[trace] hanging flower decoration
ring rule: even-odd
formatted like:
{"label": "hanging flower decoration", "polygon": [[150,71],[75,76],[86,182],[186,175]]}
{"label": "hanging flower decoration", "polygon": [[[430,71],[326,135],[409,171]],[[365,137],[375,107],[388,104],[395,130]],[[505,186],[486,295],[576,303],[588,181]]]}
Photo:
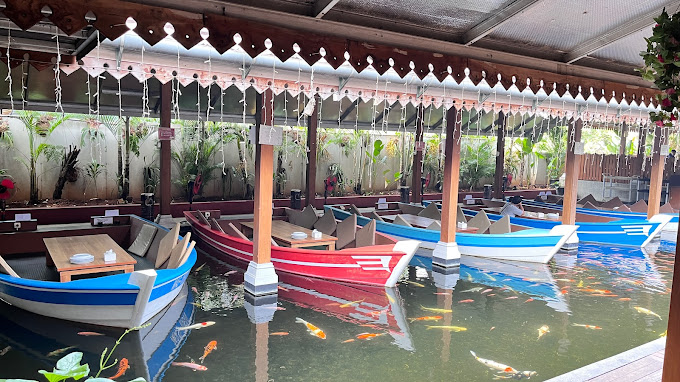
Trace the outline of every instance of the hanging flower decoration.
{"label": "hanging flower decoration", "polygon": [[0,200],[5,200],[9,199],[11,195],[10,190],[14,189],[14,183],[11,179],[5,178],[0,183]]}
{"label": "hanging flower decoration", "polygon": [[326,190],[328,193],[332,193],[334,190],[335,185],[337,184],[337,180],[338,180],[336,176],[330,176],[325,180]]}
{"label": "hanging flower decoration", "polygon": [[1,119],[0,122],[0,137],[2,137],[4,133],[8,132],[9,130],[9,123],[7,120],[3,119]]}
{"label": "hanging flower decoration", "polygon": [[663,92],[657,96],[661,107],[661,112],[650,112],[650,119],[659,127],[671,127],[678,118],[678,111],[680,107],[679,95],[680,91],[680,12],[671,16],[664,10],[661,15],[654,20],[658,23],[654,26],[652,36],[645,39],[647,43],[647,50],[640,53],[645,62],[645,67],[640,70],[641,76],[645,79],[653,82]]}

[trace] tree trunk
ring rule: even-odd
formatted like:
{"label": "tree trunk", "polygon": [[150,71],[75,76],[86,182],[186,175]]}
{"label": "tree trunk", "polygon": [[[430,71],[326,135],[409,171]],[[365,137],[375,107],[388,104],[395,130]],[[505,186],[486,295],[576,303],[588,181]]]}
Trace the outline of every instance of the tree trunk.
{"label": "tree trunk", "polygon": [[[67,175],[71,172],[76,170],[77,160],[80,150],[75,147],[69,146],[69,150],[68,154],[64,154],[64,159],[62,160],[62,164],[61,168],[55,188],[53,195],[53,199],[61,199],[62,195],[63,189],[67,180]],[[37,201],[37,194],[36,199]]]}
{"label": "tree trunk", "polygon": [[31,156],[30,163],[30,198],[29,196],[30,203],[34,204],[38,203],[38,197],[37,180],[36,163],[35,159]]}

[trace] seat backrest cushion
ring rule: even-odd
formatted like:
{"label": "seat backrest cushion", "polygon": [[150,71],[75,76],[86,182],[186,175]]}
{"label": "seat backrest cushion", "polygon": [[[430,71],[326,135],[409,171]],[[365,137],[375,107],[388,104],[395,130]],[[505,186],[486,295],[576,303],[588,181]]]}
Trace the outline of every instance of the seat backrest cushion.
{"label": "seat backrest cushion", "polygon": [[370,222],[356,232],[355,239],[356,237],[355,244],[356,247],[366,247],[375,245],[376,225],[375,219]]}
{"label": "seat backrest cushion", "polygon": [[147,252],[150,247],[157,232],[157,227],[150,224],[143,224],[136,237],[133,242],[128,249],[128,253],[129,252],[138,256],[143,257],[147,254]]}
{"label": "seat backrest cushion", "polygon": [[332,212],[329,211],[316,221],[313,227],[318,230],[327,235],[333,235],[335,232],[337,227],[337,223],[334,216]]}
{"label": "seat backrest cushion", "polygon": [[405,214],[418,215],[424,208],[420,206],[404,203],[399,203],[398,205],[401,212]]}
{"label": "seat backrest cushion", "polygon": [[427,227],[425,229],[437,231],[441,232],[441,225],[439,221],[434,221]]}
{"label": "seat backrest cushion", "polygon": [[298,215],[296,223],[292,223],[304,228],[313,229],[314,225],[318,219],[318,217],[312,206],[308,206]]}
{"label": "seat backrest cushion", "polygon": [[481,209],[473,218],[469,220],[467,224],[470,226],[478,228],[477,233],[485,233],[491,224],[491,223],[485,211]]}
{"label": "seat backrest cushion", "polygon": [[418,212],[418,216],[425,217],[436,220],[441,220],[441,214],[435,203],[430,203],[428,206],[419,213]]}
{"label": "seat backrest cushion", "polygon": [[172,251],[177,244],[178,238],[179,236],[180,224],[176,223],[174,227],[162,238],[159,244],[157,255],[155,261],[155,267],[158,268],[162,266],[169,258],[171,255]]}
{"label": "seat backrest cushion", "polygon": [[647,212],[648,208],[647,204],[644,200],[640,200],[635,203],[629,207],[632,212],[645,213]]}
{"label": "seat backrest cushion", "polygon": [[336,248],[340,250],[355,240],[356,234],[357,216],[353,214],[337,224],[336,232],[336,236],[338,239],[336,242]]}
{"label": "seat backrest cushion", "polygon": [[507,214],[500,219],[489,226],[489,233],[492,234],[502,234],[511,232],[510,218]]}
{"label": "seat backrest cushion", "polygon": [[394,224],[403,226],[412,227],[412,225],[404,219],[401,215],[397,215],[394,220],[393,222]]}
{"label": "seat backrest cushion", "polygon": [[456,221],[458,223],[467,223],[467,218],[464,213],[460,205],[457,206]]}
{"label": "seat backrest cushion", "polygon": [[373,211],[372,210],[369,214],[369,217],[374,220],[384,222],[384,220],[377,212]]}

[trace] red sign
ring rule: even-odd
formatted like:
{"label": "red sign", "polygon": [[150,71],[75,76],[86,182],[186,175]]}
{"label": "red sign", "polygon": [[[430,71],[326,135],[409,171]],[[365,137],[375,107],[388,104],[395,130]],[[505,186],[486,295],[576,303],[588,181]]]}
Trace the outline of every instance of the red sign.
{"label": "red sign", "polygon": [[175,132],[173,128],[165,127],[159,127],[158,130],[158,139],[161,140],[174,140],[175,136]]}
{"label": "red sign", "polygon": [[415,142],[415,150],[418,151],[423,151],[425,148],[425,142],[421,141],[417,142]]}

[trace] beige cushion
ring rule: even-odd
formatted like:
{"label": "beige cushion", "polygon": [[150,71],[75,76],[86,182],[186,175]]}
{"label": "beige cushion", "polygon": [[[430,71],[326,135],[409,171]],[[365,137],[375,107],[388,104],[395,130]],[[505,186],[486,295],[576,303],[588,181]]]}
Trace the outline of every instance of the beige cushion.
{"label": "beige cushion", "polygon": [[0,273],[5,273],[11,276],[15,277],[20,278],[20,277],[9,265],[0,255]]}
{"label": "beige cushion", "polygon": [[180,264],[183,258],[185,252],[189,245],[191,236],[191,232],[187,232],[180,243],[178,243],[172,251],[170,256],[167,262],[160,267],[167,269],[173,269],[177,268]]}
{"label": "beige cushion", "polygon": [[583,208],[598,210],[599,208],[590,202],[588,200],[583,206]]}
{"label": "beige cushion", "polygon": [[355,239],[355,247],[364,247],[371,246],[375,245],[376,225],[376,220],[371,220],[370,222],[356,232]]}
{"label": "beige cushion", "polygon": [[298,215],[294,224],[308,229],[312,229],[318,218],[312,206],[308,206]]}
{"label": "beige cushion", "polygon": [[336,242],[336,248],[340,250],[355,240],[356,234],[357,216],[352,214],[344,220],[337,224],[336,232],[336,236],[338,239]]}
{"label": "beige cushion", "polygon": [[619,198],[618,196],[606,202],[601,204],[600,207],[609,209],[613,209],[615,207],[619,207],[624,204],[623,203]]}
{"label": "beige cushion", "polygon": [[392,223],[403,226],[412,227],[412,226],[410,223],[403,219],[404,218],[400,215],[397,215]]}
{"label": "beige cushion", "polygon": [[246,240],[250,240],[247,237],[230,222],[229,222],[225,225],[223,224],[221,225],[225,233],[225,234],[239,238]]}
{"label": "beige cushion", "polygon": [[507,214],[500,219],[489,226],[489,233],[492,234],[498,234],[511,233],[510,218]]}
{"label": "beige cushion", "polygon": [[181,260],[179,266],[181,266],[186,262],[190,255],[196,243],[195,241],[191,241],[188,247],[184,252],[184,255],[183,255]]}
{"label": "beige cushion", "polygon": [[219,223],[215,218],[211,218],[210,221],[211,229],[223,233],[225,233],[223,229]]}
{"label": "beige cushion", "polygon": [[403,203],[399,203],[398,205],[400,210],[404,214],[418,215],[424,208],[421,206]]}
{"label": "beige cushion", "polygon": [[205,216],[202,211],[198,210],[197,210],[195,215],[201,224],[207,225],[211,225],[210,224]]}
{"label": "beige cushion", "polygon": [[271,241],[271,245],[273,246],[277,246],[278,247],[279,245],[272,237]]}
{"label": "beige cushion", "polygon": [[592,194],[590,194],[588,195],[577,202],[577,204],[581,204],[582,205],[588,202],[592,203],[593,204],[598,204],[597,200],[596,200]]}
{"label": "beige cushion", "polygon": [[468,226],[479,228],[478,229],[477,233],[481,234],[486,232],[489,227],[491,223],[485,211],[481,209],[473,218],[468,221]]}
{"label": "beige cushion", "polygon": [[355,214],[359,216],[361,216],[361,213],[359,209],[354,204],[350,204],[349,208],[348,209],[350,213]]}
{"label": "beige cushion", "polygon": [[675,211],[669,203],[665,203],[665,204],[661,206],[659,212],[662,213],[674,213]]}
{"label": "beige cushion", "polygon": [[332,235],[336,231],[337,223],[334,216],[332,212],[329,211],[316,221],[313,227],[318,230],[327,235]]}
{"label": "beige cushion", "polygon": [[467,222],[467,218],[462,209],[460,205],[457,205],[456,220],[457,223],[465,223]]}
{"label": "beige cushion", "polygon": [[145,256],[157,232],[157,227],[150,224],[144,224],[138,234],[134,241],[128,249],[128,252],[141,257]]}
{"label": "beige cushion", "polygon": [[430,218],[436,220],[441,220],[441,214],[435,203],[431,203],[426,207],[419,213],[418,212],[418,216]]}
{"label": "beige cushion", "polygon": [[426,228],[426,229],[430,230],[439,231],[440,233],[441,229],[441,225],[439,221],[434,221],[427,227]]}
{"label": "beige cushion", "polygon": [[179,233],[180,228],[180,224],[176,223],[174,227],[168,232],[163,237],[160,242],[157,255],[155,262],[155,267],[159,268],[170,258],[172,251],[177,244]]}
{"label": "beige cushion", "polygon": [[369,217],[374,220],[384,222],[384,220],[377,212],[373,211],[372,210],[369,214]]}
{"label": "beige cushion", "polygon": [[648,208],[647,204],[644,200],[640,200],[635,203],[629,207],[632,212],[645,213],[647,212]]}
{"label": "beige cushion", "polygon": [[286,207],[285,212],[288,218],[288,222],[292,224],[297,225],[297,222],[302,212],[300,211],[295,210],[293,209],[287,208]]}

